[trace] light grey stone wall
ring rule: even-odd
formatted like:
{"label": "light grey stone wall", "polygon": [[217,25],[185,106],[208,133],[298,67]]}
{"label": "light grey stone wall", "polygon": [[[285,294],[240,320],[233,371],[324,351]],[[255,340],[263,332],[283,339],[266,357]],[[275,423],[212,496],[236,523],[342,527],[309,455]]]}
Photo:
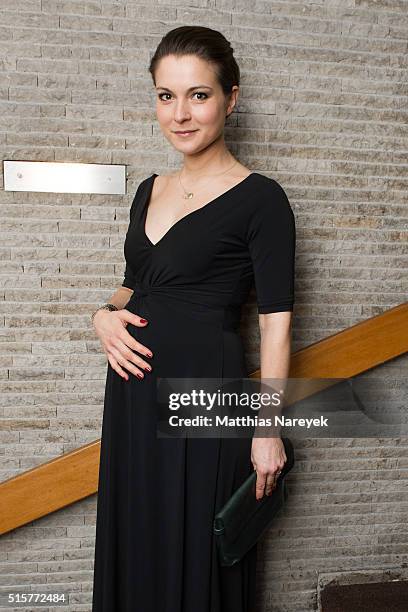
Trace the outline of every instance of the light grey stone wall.
{"label": "light grey stone wall", "polygon": [[[293,329],[293,351],[406,301],[407,211],[407,62],[408,4],[402,0],[339,0],[289,1],[200,0],[135,3],[131,0],[2,0],[0,10],[0,147],[2,160],[77,161],[128,165],[127,196],[0,192],[1,237],[0,314],[1,461],[0,479],[6,479],[100,437],[106,360],[90,323],[89,314],[121,284],[124,270],[123,245],[131,202],[138,182],[153,172],[160,174],[179,165],[181,159],[162,136],[155,118],[153,89],[147,69],[149,58],[163,34],[174,27],[195,23],[219,29],[231,40],[242,71],[241,94],[236,112],[228,120],[225,137],[233,153],[248,167],[279,180],[288,195],[297,221],[296,300]],[[357,439],[296,440],[296,466],[288,478],[289,499],[285,511],[260,546],[258,592],[259,612],[307,611],[316,608],[319,574],[402,567],[408,561],[407,511],[408,507],[407,439]],[[70,591],[70,610],[91,610],[96,497],[92,497],[3,536],[0,540],[1,591],[41,589]],[[251,370],[259,366],[259,335],[253,299],[244,310],[243,329]],[[406,378],[405,356],[374,370],[376,376]]]}

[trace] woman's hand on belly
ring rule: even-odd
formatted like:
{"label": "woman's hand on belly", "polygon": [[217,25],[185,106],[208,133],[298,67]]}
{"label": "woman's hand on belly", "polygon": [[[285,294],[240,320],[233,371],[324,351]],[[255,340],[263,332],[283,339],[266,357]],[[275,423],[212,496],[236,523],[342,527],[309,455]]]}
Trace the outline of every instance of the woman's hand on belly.
{"label": "woman's hand on belly", "polygon": [[115,311],[100,310],[95,314],[93,323],[96,332],[101,342],[104,351],[112,368],[121,376],[126,380],[130,378],[124,368],[141,379],[145,376],[141,370],[152,371],[152,366],[139,355],[132,351],[136,351],[142,355],[149,357],[153,356],[151,350],[132,337],[126,329],[127,323],[144,328],[148,322],[139,316],[125,309]]}

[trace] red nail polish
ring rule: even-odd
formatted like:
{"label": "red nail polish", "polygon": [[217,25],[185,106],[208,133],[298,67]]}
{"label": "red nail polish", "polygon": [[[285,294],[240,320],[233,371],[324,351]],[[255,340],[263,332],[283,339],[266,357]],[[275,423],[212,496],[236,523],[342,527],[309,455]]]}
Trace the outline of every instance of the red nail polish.
{"label": "red nail polish", "polygon": [[143,375],[141,373],[137,373],[136,375],[139,379],[143,379]]}
{"label": "red nail polish", "polygon": [[149,366],[145,366],[145,370],[149,371],[150,373],[152,370],[153,369]]}
{"label": "red nail polish", "polygon": [[142,318],[140,320],[141,323],[147,323],[148,321],[146,319]]}
{"label": "red nail polish", "polygon": [[150,358],[154,357],[153,356],[152,353],[147,353],[146,356]]}

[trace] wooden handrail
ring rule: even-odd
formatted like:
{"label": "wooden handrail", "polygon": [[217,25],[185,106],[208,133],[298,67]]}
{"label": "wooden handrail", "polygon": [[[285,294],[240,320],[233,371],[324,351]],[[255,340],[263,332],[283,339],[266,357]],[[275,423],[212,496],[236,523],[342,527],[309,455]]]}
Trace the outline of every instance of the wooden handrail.
{"label": "wooden handrail", "polygon": [[[3,534],[87,497],[97,492],[100,449],[100,439],[86,445],[7,480],[0,484],[0,534]],[[291,355],[290,378],[347,378],[358,375],[408,351],[408,302],[307,346]],[[250,376],[259,378],[260,374],[259,369]]]}
{"label": "wooden handrail", "polygon": [[381,314],[363,321],[314,343],[294,353],[291,357],[290,378],[347,378],[355,376],[380,365],[408,351],[408,302],[387,310]]}

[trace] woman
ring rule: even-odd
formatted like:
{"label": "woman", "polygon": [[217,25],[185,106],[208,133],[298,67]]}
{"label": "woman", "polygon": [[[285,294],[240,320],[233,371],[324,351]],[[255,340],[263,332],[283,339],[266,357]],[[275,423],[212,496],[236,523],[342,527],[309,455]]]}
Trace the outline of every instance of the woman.
{"label": "woman", "polygon": [[184,159],[181,170],[164,176],[152,175],[140,182],[131,209],[125,244],[126,268],[123,284],[111,297],[110,304],[94,312],[94,326],[108,359],[108,367],[101,444],[94,579],[93,612],[254,612],[255,592],[256,546],[234,567],[220,567],[212,531],[213,517],[254,468],[257,472],[257,498],[270,494],[286,458],[281,438],[204,438],[160,437],[157,433],[156,377],[246,377],[248,373],[238,329],[241,311],[255,279],[261,334],[261,378],[287,378],[289,365],[295,241],[294,217],[284,191],[276,181],[246,168],[231,155],[224,142],[224,122],[238,101],[239,71],[228,42],[220,33],[204,27],[185,27],[173,29],[162,39],[149,65],[157,95],[157,117],[164,135]]}

